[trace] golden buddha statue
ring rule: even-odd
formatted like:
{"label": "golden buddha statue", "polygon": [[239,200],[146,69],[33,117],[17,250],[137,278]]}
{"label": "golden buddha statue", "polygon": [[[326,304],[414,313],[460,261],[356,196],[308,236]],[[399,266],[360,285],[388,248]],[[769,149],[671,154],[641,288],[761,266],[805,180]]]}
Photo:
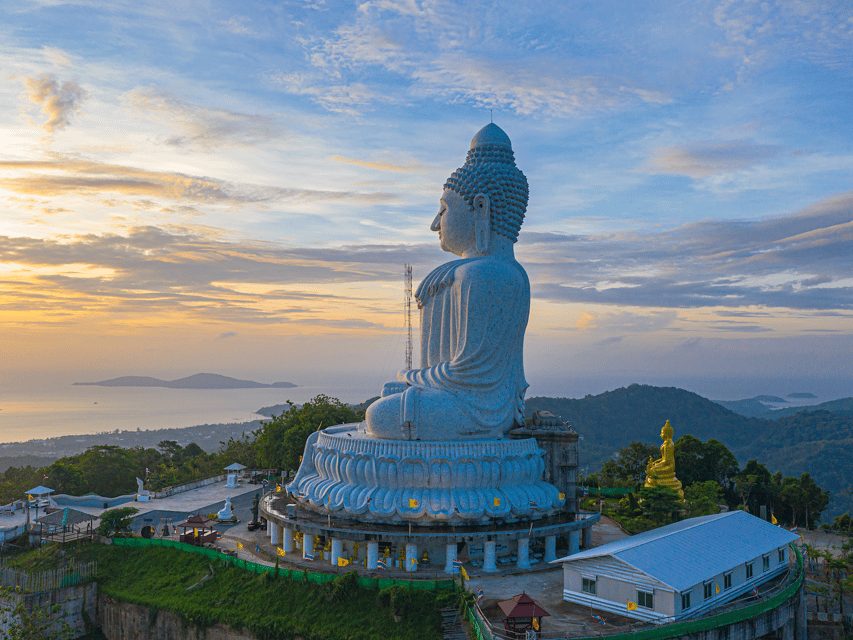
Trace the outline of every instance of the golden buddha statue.
{"label": "golden buddha statue", "polygon": [[660,432],[663,443],[660,448],[661,458],[655,461],[650,457],[646,469],[646,476],[645,487],[664,487],[676,491],[683,502],[684,496],[681,482],[675,477],[675,466],[673,436],[674,432],[668,419]]}

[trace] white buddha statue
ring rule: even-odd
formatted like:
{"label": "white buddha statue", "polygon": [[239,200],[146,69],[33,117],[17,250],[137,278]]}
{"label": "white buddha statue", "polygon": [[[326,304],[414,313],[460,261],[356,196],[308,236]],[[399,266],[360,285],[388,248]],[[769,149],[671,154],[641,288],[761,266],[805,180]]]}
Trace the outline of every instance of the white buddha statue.
{"label": "white buddha statue", "polygon": [[453,173],[444,186],[439,212],[430,228],[438,232],[441,248],[462,258],[439,266],[422,281],[415,294],[421,314],[421,368],[399,371],[397,381],[386,384],[381,397],[369,407],[361,430],[374,438],[397,440],[457,440],[501,437],[516,425],[523,425],[524,396],[527,385],[523,370],[523,341],[529,313],[530,291],[527,274],[514,257],[513,247],[526,211],[529,190],[524,174],[516,167],[510,139],[497,125],[489,124],[474,136],[464,166]]}

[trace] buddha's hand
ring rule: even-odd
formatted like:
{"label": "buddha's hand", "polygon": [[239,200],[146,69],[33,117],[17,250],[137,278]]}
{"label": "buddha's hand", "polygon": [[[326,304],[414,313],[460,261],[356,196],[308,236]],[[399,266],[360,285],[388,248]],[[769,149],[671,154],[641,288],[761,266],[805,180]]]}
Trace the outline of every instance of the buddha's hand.
{"label": "buddha's hand", "polygon": [[392,381],[385,384],[381,393],[381,397],[385,397],[391,395],[401,393],[405,391],[408,385],[404,382]]}

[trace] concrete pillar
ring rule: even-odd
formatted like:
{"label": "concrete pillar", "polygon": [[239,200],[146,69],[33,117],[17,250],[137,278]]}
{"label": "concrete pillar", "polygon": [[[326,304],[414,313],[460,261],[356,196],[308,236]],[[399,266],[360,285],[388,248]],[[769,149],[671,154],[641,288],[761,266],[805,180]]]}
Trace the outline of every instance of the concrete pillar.
{"label": "concrete pillar", "polygon": [[457,559],[457,547],[456,543],[448,543],[446,546],[446,563],[444,571],[451,574],[460,574],[460,569],[453,567],[453,561]]}
{"label": "concrete pillar", "polygon": [[518,540],[517,557],[517,568],[522,569],[530,568],[529,551],[529,538],[522,538]]}
{"label": "concrete pillar", "polygon": [[314,544],[314,535],[306,533],[303,533],[303,559],[307,558],[307,554],[313,554]]}
{"label": "concrete pillar", "polygon": [[379,546],[378,541],[368,541],[367,546],[367,568],[369,569],[376,570],[378,567],[379,551]]}
{"label": "concrete pillar", "polygon": [[294,549],[294,542],[293,529],[285,526],[283,529],[283,533],[282,548],[285,553],[292,553]]}
{"label": "concrete pillar", "polygon": [[576,530],[569,532],[568,538],[569,544],[569,555],[575,554],[579,552],[579,532]]}
{"label": "concrete pillar", "polygon": [[281,527],[277,524],[273,522],[271,529],[270,542],[273,546],[277,546],[279,543],[281,535],[280,534]]}
{"label": "concrete pillar", "polygon": [[417,571],[417,564],[413,564],[412,559],[417,560],[418,549],[416,544],[412,543],[406,543],[406,565],[405,570],[410,572]]}
{"label": "concrete pillar", "polygon": [[547,563],[551,562],[557,559],[556,552],[556,536],[545,536],[545,548],[544,561]]}
{"label": "concrete pillar", "polygon": [[483,570],[486,572],[493,572],[497,571],[496,560],[496,541],[484,541],[484,559]]}
{"label": "concrete pillar", "polygon": [[331,538],[331,554],[330,563],[336,566],[338,562],[338,558],[344,555],[343,548],[343,544],[341,539]]}
{"label": "concrete pillar", "polygon": [[592,528],[593,527],[589,526],[582,529],[582,545],[584,549],[588,549],[592,547]]}
{"label": "concrete pillar", "polygon": [[272,526],[273,524],[271,520],[267,520],[267,533],[268,537],[272,537]]}

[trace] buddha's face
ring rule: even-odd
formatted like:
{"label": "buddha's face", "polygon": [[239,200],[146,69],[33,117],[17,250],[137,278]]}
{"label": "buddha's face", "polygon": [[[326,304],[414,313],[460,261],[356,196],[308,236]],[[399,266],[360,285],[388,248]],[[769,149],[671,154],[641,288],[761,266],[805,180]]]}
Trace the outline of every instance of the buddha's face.
{"label": "buddha's face", "polygon": [[440,209],[430,228],[439,233],[440,245],[443,250],[461,256],[468,250],[476,246],[476,241],[473,210],[464,198],[451,189],[444,189],[440,203]]}

